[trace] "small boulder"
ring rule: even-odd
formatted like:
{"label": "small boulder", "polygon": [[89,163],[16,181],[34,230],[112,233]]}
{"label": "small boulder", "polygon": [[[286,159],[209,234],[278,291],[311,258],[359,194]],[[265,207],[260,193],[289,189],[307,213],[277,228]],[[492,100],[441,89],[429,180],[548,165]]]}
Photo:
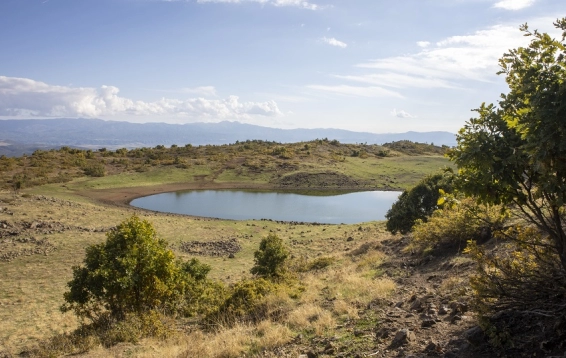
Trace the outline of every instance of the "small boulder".
{"label": "small boulder", "polygon": [[436,321],[432,319],[425,319],[427,320],[423,320],[420,327],[427,328],[434,326],[436,323]]}
{"label": "small boulder", "polygon": [[407,329],[400,329],[396,334],[393,340],[391,345],[395,347],[397,347],[405,345],[412,343],[416,341],[416,338],[415,333]]}
{"label": "small boulder", "polygon": [[462,337],[468,341],[471,345],[475,346],[479,346],[486,342],[486,336],[482,329],[478,326],[476,326],[467,330],[462,333]]}

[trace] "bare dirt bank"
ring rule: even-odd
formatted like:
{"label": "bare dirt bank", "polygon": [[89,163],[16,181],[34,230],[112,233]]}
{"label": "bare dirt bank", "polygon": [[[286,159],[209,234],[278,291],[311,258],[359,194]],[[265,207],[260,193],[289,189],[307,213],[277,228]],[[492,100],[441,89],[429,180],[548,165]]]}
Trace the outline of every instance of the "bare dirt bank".
{"label": "bare dirt bank", "polygon": [[87,190],[80,191],[76,194],[107,204],[126,207],[128,207],[131,201],[137,198],[155,194],[185,190],[208,189],[276,189],[276,187],[264,184],[236,183],[220,183],[208,182],[204,183],[200,182],[198,183],[181,183],[163,184],[151,186],[128,187],[107,189]]}

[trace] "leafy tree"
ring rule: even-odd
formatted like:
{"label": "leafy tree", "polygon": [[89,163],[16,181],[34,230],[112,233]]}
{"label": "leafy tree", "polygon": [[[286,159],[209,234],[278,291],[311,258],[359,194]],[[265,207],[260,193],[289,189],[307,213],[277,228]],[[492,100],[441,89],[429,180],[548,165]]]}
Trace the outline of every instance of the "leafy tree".
{"label": "leafy tree", "polygon": [[255,275],[268,277],[269,278],[281,278],[285,272],[285,262],[289,255],[289,251],[284,245],[282,240],[276,234],[270,234],[261,240],[259,248],[254,254],[255,265],[251,268],[251,273]]}
{"label": "leafy tree", "polygon": [[470,119],[457,135],[458,145],[449,155],[459,168],[459,187],[467,194],[475,196],[485,203],[496,203],[512,204],[519,209],[525,219],[544,233],[558,258],[563,271],[566,270],[566,240],[564,206],[566,201],[566,108],[566,18],[555,21],[554,25],[563,31],[562,40],[556,40],[546,33],[530,30],[526,24],[520,28],[531,40],[529,46],[511,50],[500,59],[501,74],[505,74],[510,93],[502,94],[498,106],[484,103],[476,111],[479,117]]}
{"label": "leafy tree", "polygon": [[419,220],[426,222],[428,217],[438,208],[437,203],[439,199],[441,189],[446,192],[452,192],[454,175],[448,171],[444,173],[428,176],[421,180],[416,186],[409,190],[404,191],[386,214],[387,221],[386,226],[387,230],[393,233],[399,232],[405,234],[411,231],[416,221]]}
{"label": "leafy tree", "polygon": [[107,234],[107,242],[87,247],[83,266],[73,267],[73,279],[68,282],[69,291],[64,294],[65,303],[62,307],[63,311],[73,310],[79,317],[94,320],[103,313],[109,313],[113,318],[122,319],[129,313],[139,314],[158,308],[164,308],[175,303],[182,295],[187,282],[187,276],[171,251],[167,249],[165,240],[158,238],[153,226],[148,221],[132,216]]}
{"label": "leafy tree", "polygon": [[500,346],[514,345],[518,352],[524,344],[542,348],[541,340],[557,347],[565,339],[558,329],[543,329],[531,339],[513,341],[514,333],[522,333],[525,329],[524,322],[532,321],[540,327],[560,327],[564,324],[566,288],[566,143],[564,139],[566,132],[566,18],[556,20],[555,26],[563,31],[561,40],[552,39],[548,34],[529,30],[526,24],[520,28],[531,40],[528,46],[512,50],[500,59],[501,73],[505,75],[510,91],[502,95],[498,105],[484,103],[476,110],[478,116],[469,120],[456,137],[459,145],[448,154],[459,168],[457,186],[460,190],[486,204],[504,204],[519,216],[515,225],[496,232],[495,236],[504,240],[502,246],[492,252],[470,240],[466,250],[478,264],[476,274],[469,280],[474,293],[472,305],[479,314],[479,323],[493,345]]}

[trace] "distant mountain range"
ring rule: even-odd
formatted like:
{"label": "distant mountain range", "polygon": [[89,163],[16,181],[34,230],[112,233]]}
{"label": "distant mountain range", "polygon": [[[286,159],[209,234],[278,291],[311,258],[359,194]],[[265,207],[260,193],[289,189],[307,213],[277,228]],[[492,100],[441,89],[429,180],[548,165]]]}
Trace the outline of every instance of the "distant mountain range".
{"label": "distant mountain range", "polygon": [[108,149],[142,147],[152,147],[158,145],[168,146],[175,144],[181,146],[189,143],[193,145],[225,144],[254,139],[285,143],[327,138],[331,140],[335,139],[344,143],[356,143],[379,144],[401,140],[451,146],[456,144],[454,133],[438,131],[434,132],[413,132],[380,134],[365,132],[358,132],[336,129],[278,129],[234,122],[178,124],[150,123],[141,124],[119,121],[106,121],[98,119],[78,119],[62,118],[51,119],[0,120],[0,155],[14,156],[32,152],[37,149],[57,148],[61,146],[67,146],[96,149],[104,147]]}

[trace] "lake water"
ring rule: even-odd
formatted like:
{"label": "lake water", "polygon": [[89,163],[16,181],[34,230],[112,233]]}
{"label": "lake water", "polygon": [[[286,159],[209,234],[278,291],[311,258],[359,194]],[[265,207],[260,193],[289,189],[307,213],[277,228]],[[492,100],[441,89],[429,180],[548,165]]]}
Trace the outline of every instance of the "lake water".
{"label": "lake water", "polygon": [[135,199],[130,204],[135,207],[157,211],[206,217],[237,220],[260,219],[268,219],[280,221],[288,221],[311,222],[335,224],[349,224],[380,220],[384,220],[386,213],[399,196],[401,192],[385,191],[374,191],[347,193],[328,195],[310,195],[298,193],[278,192],[265,192],[234,190],[192,190],[179,192],[163,193]]}

